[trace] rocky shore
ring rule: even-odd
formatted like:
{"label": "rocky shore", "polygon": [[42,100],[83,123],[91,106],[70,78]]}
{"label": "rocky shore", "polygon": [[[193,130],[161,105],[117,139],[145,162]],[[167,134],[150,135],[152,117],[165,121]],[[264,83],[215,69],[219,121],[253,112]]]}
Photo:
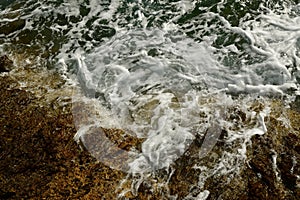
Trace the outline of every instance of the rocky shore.
{"label": "rocky shore", "polygon": [[[20,87],[20,77],[7,74],[0,76],[0,156],[1,160],[0,165],[0,199],[41,199],[45,198],[54,199],[79,199],[83,198],[90,199],[99,199],[99,197],[109,199],[114,199],[116,195],[112,188],[116,188],[120,179],[125,175],[120,172],[114,171],[98,162],[86,152],[82,150],[73,139],[74,134],[76,133],[71,112],[71,105],[68,98],[63,96],[57,91],[52,91],[53,87],[62,83],[56,80],[55,84],[49,84],[52,88],[46,89],[47,85],[43,88],[34,88],[45,93],[40,96],[29,91],[25,88]],[[47,77],[54,80],[55,74],[48,74]],[[29,70],[25,73],[35,73]],[[37,74],[41,78],[41,74]]]}
{"label": "rocky shore", "polygon": [[[172,167],[174,171],[167,185],[159,186],[160,181],[165,181],[170,177],[164,177],[163,171],[153,175],[155,180],[144,181],[135,193],[131,191],[131,176],[119,171],[113,170],[99,162],[73,140],[76,130],[71,109],[71,89],[63,87],[64,81],[54,72],[41,72],[33,69],[21,68],[10,74],[12,62],[8,58],[2,56],[0,60],[0,143],[0,199],[117,199],[121,192],[123,192],[121,199],[167,199],[173,195],[178,199],[199,197],[203,194],[197,186],[200,171],[193,168],[194,164],[199,161],[192,156],[201,142],[200,140],[195,140],[188,150]],[[297,200],[300,194],[300,114],[297,107],[293,106],[289,109],[285,108],[280,101],[273,101],[271,114],[266,121],[268,132],[263,135],[256,135],[251,139],[251,143],[247,150],[247,160],[240,173],[233,177],[220,176],[216,175],[207,179],[204,185],[204,189],[210,192],[207,199],[284,199]],[[119,141],[125,133],[121,130],[105,129],[107,137],[125,149],[129,146]],[[290,121],[290,125],[279,119],[283,112]],[[224,146],[221,139],[215,148],[216,152]],[[201,161],[209,163],[210,155],[209,155]],[[40,83],[29,83],[34,79],[39,79]],[[128,143],[136,144],[136,140],[128,140]],[[236,112],[242,121],[242,113]],[[226,130],[222,135],[226,136]]]}

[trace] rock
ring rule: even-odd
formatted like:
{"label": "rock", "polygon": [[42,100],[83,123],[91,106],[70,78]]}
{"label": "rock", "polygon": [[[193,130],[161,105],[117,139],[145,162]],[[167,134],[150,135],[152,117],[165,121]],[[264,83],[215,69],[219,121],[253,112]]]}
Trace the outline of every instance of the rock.
{"label": "rock", "polygon": [[[247,149],[247,160],[245,164],[242,168],[239,174],[230,179],[225,176],[214,176],[207,180],[204,187],[211,192],[208,199],[244,199],[283,199],[294,200],[298,199],[300,192],[298,175],[300,174],[300,133],[300,114],[295,111],[291,110],[285,108],[280,101],[274,101],[272,104],[272,111],[268,119],[265,119],[268,131],[263,135],[255,135],[251,140],[252,144]],[[291,121],[289,125],[285,124],[280,117],[282,114]]]}
{"label": "rock", "polygon": [[[298,199],[300,192],[299,176],[300,172],[300,114],[295,111],[291,110],[285,108],[279,100],[272,103],[272,111],[270,116],[265,119],[268,131],[263,135],[255,135],[251,140],[251,144],[247,148],[247,159],[241,167],[239,172],[231,174],[224,174],[216,173],[204,180],[199,178],[205,170],[195,168],[195,166],[204,166],[208,168],[212,168],[216,160],[222,159],[221,155],[226,147],[223,141],[227,134],[225,130],[223,130],[218,142],[206,158],[199,159],[198,154],[202,141],[196,138],[187,151],[183,156],[179,158],[173,166],[174,172],[168,182],[168,186],[158,187],[154,185],[148,189],[142,183],[139,189],[138,197],[142,199],[146,199],[145,192],[148,193],[147,197],[155,197],[149,199],[160,199],[170,195],[177,196],[178,199],[196,199],[206,191],[210,191],[207,200],[219,199],[228,200],[248,199],[247,200],[263,199],[294,200]],[[284,124],[284,120],[279,117],[283,114],[290,121],[290,125]],[[237,110],[236,113],[241,116],[241,120],[246,124],[244,113]],[[162,185],[168,178],[164,177],[162,181],[157,181],[158,185]],[[157,172],[156,177],[163,177],[163,171]],[[261,110],[260,105],[252,107],[253,110]]]}
{"label": "rock", "polygon": [[[118,195],[124,194],[123,199],[176,199],[196,199],[207,195],[207,200],[214,199],[232,200],[237,199],[279,199],[296,200],[300,195],[300,185],[298,177],[300,173],[300,112],[285,108],[279,100],[271,103],[271,115],[264,118],[268,131],[262,135],[256,135],[251,138],[251,144],[247,148],[247,158],[238,173],[228,174],[213,173],[204,180],[198,178],[206,171],[194,166],[198,165],[213,168],[216,162],[223,159],[222,154],[224,148],[231,149],[232,145],[226,146],[227,131],[223,128],[217,143],[206,157],[199,159],[199,148],[203,142],[203,137],[197,137],[182,156],[168,169],[162,169],[149,174],[143,174],[143,181],[139,174],[134,175],[114,170],[98,161],[76,143],[73,138],[77,130],[74,121],[88,122],[88,112],[80,112],[75,116],[71,113],[87,107],[80,104],[71,105],[68,99],[61,102],[66,91],[62,89],[62,84],[56,76],[45,75],[48,79],[40,78],[38,84],[27,84],[27,87],[35,87],[46,83],[50,89],[20,89],[16,80],[24,82],[37,79],[31,77],[43,77],[33,71],[25,72],[27,76],[22,75],[14,77],[10,75],[0,76],[0,195],[0,199],[117,199]],[[106,137],[119,148],[128,151],[134,148],[140,153],[143,139],[138,139],[122,130],[102,128]],[[228,108],[228,119],[248,126],[251,122],[243,111],[237,108]],[[263,108],[264,104],[254,103],[250,110],[260,112]],[[3,60],[10,63],[4,55]],[[238,126],[232,128],[238,130]]]}
{"label": "rock", "polygon": [[7,22],[1,23],[0,28],[0,34],[8,35],[16,31],[20,30],[24,28],[26,24],[26,21],[23,19],[16,19],[18,20]]}
{"label": "rock", "polygon": [[10,67],[13,65],[13,61],[12,61],[5,55],[3,56],[1,56],[0,59],[0,73],[4,72],[8,72],[10,71]]}
{"label": "rock", "polygon": [[[57,107],[53,108],[50,104],[41,106],[40,99],[30,92],[19,89],[17,87],[11,88],[11,85],[16,81],[8,76],[4,76],[0,78],[0,160],[0,199],[27,199],[36,198],[41,199],[45,198],[56,199],[96,199],[100,197],[107,199],[115,199],[117,195],[113,190],[117,187],[120,180],[124,178],[124,173],[115,171],[104,165],[98,162],[85,151],[81,150],[73,138],[76,131],[70,109],[72,105],[68,104],[63,107]],[[54,98],[53,104],[58,103],[58,98]]]}
{"label": "rock", "polygon": [[296,111],[300,112],[300,95],[297,95],[295,99],[291,104],[291,108]]}

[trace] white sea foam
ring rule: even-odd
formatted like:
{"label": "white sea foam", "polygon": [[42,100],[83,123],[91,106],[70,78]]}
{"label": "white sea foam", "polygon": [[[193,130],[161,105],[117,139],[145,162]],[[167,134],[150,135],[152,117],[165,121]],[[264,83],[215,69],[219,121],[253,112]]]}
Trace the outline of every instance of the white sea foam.
{"label": "white sea foam", "polygon": [[[202,173],[199,178],[199,184],[201,188],[207,179],[215,174],[236,174],[246,159],[246,152],[252,136],[264,134],[267,130],[263,119],[269,114],[269,106],[259,113],[249,113],[250,102],[257,96],[285,96],[289,90],[298,90],[299,88],[292,71],[286,67],[293,64],[291,58],[299,59],[296,55],[298,50],[297,43],[298,34],[296,28],[286,28],[280,31],[293,31],[294,36],[287,38],[282,37],[282,33],[271,30],[274,23],[268,22],[269,18],[262,14],[259,25],[254,21],[247,26],[253,26],[252,30],[245,27],[227,27],[234,32],[245,35],[250,41],[251,45],[249,50],[264,56],[264,61],[251,64],[242,62],[237,72],[222,64],[218,58],[221,52],[212,45],[213,36],[207,38],[202,42],[197,42],[178,32],[176,27],[161,29],[149,29],[119,30],[116,35],[89,53],[77,50],[78,72],[84,75],[83,88],[87,88],[100,96],[99,101],[118,119],[120,128],[134,132],[137,136],[147,138],[142,145],[142,151],[137,158],[128,164],[130,173],[144,173],[163,168],[167,168],[184,153],[195,137],[200,136],[204,138],[202,145],[199,150],[199,158],[203,158],[209,154],[219,139],[222,130],[228,130],[227,144],[241,142],[233,152],[223,152],[221,158],[212,168],[196,165],[195,168],[201,168]],[[232,122],[226,121],[224,110],[228,107],[239,106],[255,124],[235,131],[231,130]],[[223,52],[240,54],[239,50],[234,44],[223,48]],[[236,94],[246,93],[249,99],[243,99],[233,100],[229,94]],[[209,191],[204,191],[197,196],[201,199],[207,199]],[[289,41],[289,48],[279,45],[284,41]],[[208,102],[212,95],[214,102]],[[206,117],[200,117],[202,111]],[[143,15],[140,14],[140,19],[144,20]],[[152,50],[156,56],[151,55]],[[101,126],[107,126],[103,122]],[[269,28],[263,30],[264,26]],[[285,52],[284,57],[281,52]]]}

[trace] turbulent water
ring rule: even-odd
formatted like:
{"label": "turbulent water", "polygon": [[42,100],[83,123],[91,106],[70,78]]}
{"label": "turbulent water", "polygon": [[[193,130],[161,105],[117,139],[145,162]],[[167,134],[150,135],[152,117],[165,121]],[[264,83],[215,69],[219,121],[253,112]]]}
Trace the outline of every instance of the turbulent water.
{"label": "turbulent water", "polygon": [[[140,151],[133,151],[118,150],[127,159],[113,162],[106,159],[110,155],[109,148],[104,156],[92,151],[98,159],[113,168],[136,174],[148,174],[160,169],[168,169],[188,148],[195,138],[202,138],[202,144],[199,148],[198,158],[204,158],[214,147],[224,128],[228,131],[227,143],[232,145],[232,149],[225,151],[212,167],[194,165],[202,171],[199,177],[199,185],[203,184],[208,176],[218,173],[237,173],[246,158],[246,147],[252,136],[266,133],[264,118],[270,111],[268,98],[279,98],[288,103],[300,94],[300,4],[296,1],[250,1],[246,0],[194,1],[113,0],[109,1],[85,0],[59,0],[55,1],[43,0],[21,0],[9,1],[1,0],[0,5],[0,51],[10,55],[23,54],[40,61],[38,67],[44,66],[62,73],[70,82],[77,85],[82,92],[73,96],[73,103],[83,102],[92,107],[88,121],[75,120],[78,130],[75,139],[80,139],[89,150],[88,136],[97,127],[126,129],[132,136],[145,139]],[[247,123],[228,118],[230,108],[237,108],[246,114]],[[254,101],[262,102],[266,106],[258,112],[251,110]],[[101,133],[99,137],[109,146],[115,145]],[[205,199],[210,192],[204,190],[198,198]],[[96,109],[100,114],[93,114]]]}

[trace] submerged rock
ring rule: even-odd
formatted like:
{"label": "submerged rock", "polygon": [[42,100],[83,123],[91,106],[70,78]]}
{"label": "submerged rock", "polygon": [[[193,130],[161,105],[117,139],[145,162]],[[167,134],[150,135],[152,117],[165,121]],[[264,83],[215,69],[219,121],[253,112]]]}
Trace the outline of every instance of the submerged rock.
{"label": "submerged rock", "polygon": [[13,61],[11,61],[5,54],[4,56],[0,56],[0,73],[5,72],[9,72],[12,65],[13,65]]}
{"label": "submerged rock", "polygon": [[[296,200],[300,195],[300,116],[299,112],[287,108],[279,101],[270,102],[271,108],[270,115],[266,116],[264,120],[268,130],[265,134],[253,136],[247,148],[245,163],[237,170],[232,173],[223,174],[213,173],[205,179],[200,179],[206,170],[196,166],[204,166],[208,168],[213,168],[216,161],[223,159],[222,154],[224,150],[232,148],[226,141],[228,134],[227,130],[223,128],[215,147],[204,157],[199,159],[199,148],[203,142],[203,138],[197,137],[182,156],[168,169],[161,169],[150,174],[127,174],[110,168],[97,160],[88,152],[82,148],[73,140],[76,130],[74,118],[79,117],[83,123],[89,117],[84,115],[73,115],[71,111],[83,109],[81,104],[72,105],[70,98],[65,98],[72,93],[64,89],[63,82],[55,75],[42,75],[33,70],[29,71],[24,70],[20,75],[0,76],[0,175],[0,199],[29,199],[33,198],[40,199],[46,198],[63,199],[187,199],[285,199]],[[140,152],[143,140],[136,138],[122,130],[102,128],[106,137],[120,148],[127,151],[133,148]],[[225,117],[237,123],[231,129],[237,129],[239,124],[246,125],[251,123],[246,114],[237,107],[229,108]],[[258,112],[263,109],[263,105],[254,101],[251,110]],[[23,84],[28,81],[33,77],[39,77],[38,83]],[[21,85],[15,80],[22,81]]]}
{"label": "submerged rock", "polygon": [[222,137],[208,157],[198,161],[197,155],[193,157],[199,146],[196,141],[190,147],[186,155],[179,159],[176,163],[176,170],[171,179],[169,186],[172,193],[179,195],[179,200],[187,196],[191,198],[196,197],[203,191],[209,191],[208,199],[222,199],[226,200],[239,199],[283,199],[296,200],[300,195],[300,180],[299,176],[300,172],[300,115],[298,112],[285,108],[281,101],[274,101],[271,105],[272,110],[269,116],[265,118],[267,129],[268,131],[262,135],[256,135],[251,139],[251,143],[247,148],[247,159],[237,174],[214,174],[205,181],[202,188],[199,188],[199,178],[202,170],[195,170],[194,165],[205,161],[208,168],[210,159],[218,159],[217,154],[225,148]]}
{"label": "submerged rock", "polygon": [[26,24],[26,21],[23,19],[18,19],[13,21],[1,23],[0,28],[0,34],[8,35],[18,30],[20,30],[24,28]]}
{"label": "submerged rock", "polygon": [[300,112],[300,95],[297,95],[295,99],[291,104],[291,108],[296,111]]}

